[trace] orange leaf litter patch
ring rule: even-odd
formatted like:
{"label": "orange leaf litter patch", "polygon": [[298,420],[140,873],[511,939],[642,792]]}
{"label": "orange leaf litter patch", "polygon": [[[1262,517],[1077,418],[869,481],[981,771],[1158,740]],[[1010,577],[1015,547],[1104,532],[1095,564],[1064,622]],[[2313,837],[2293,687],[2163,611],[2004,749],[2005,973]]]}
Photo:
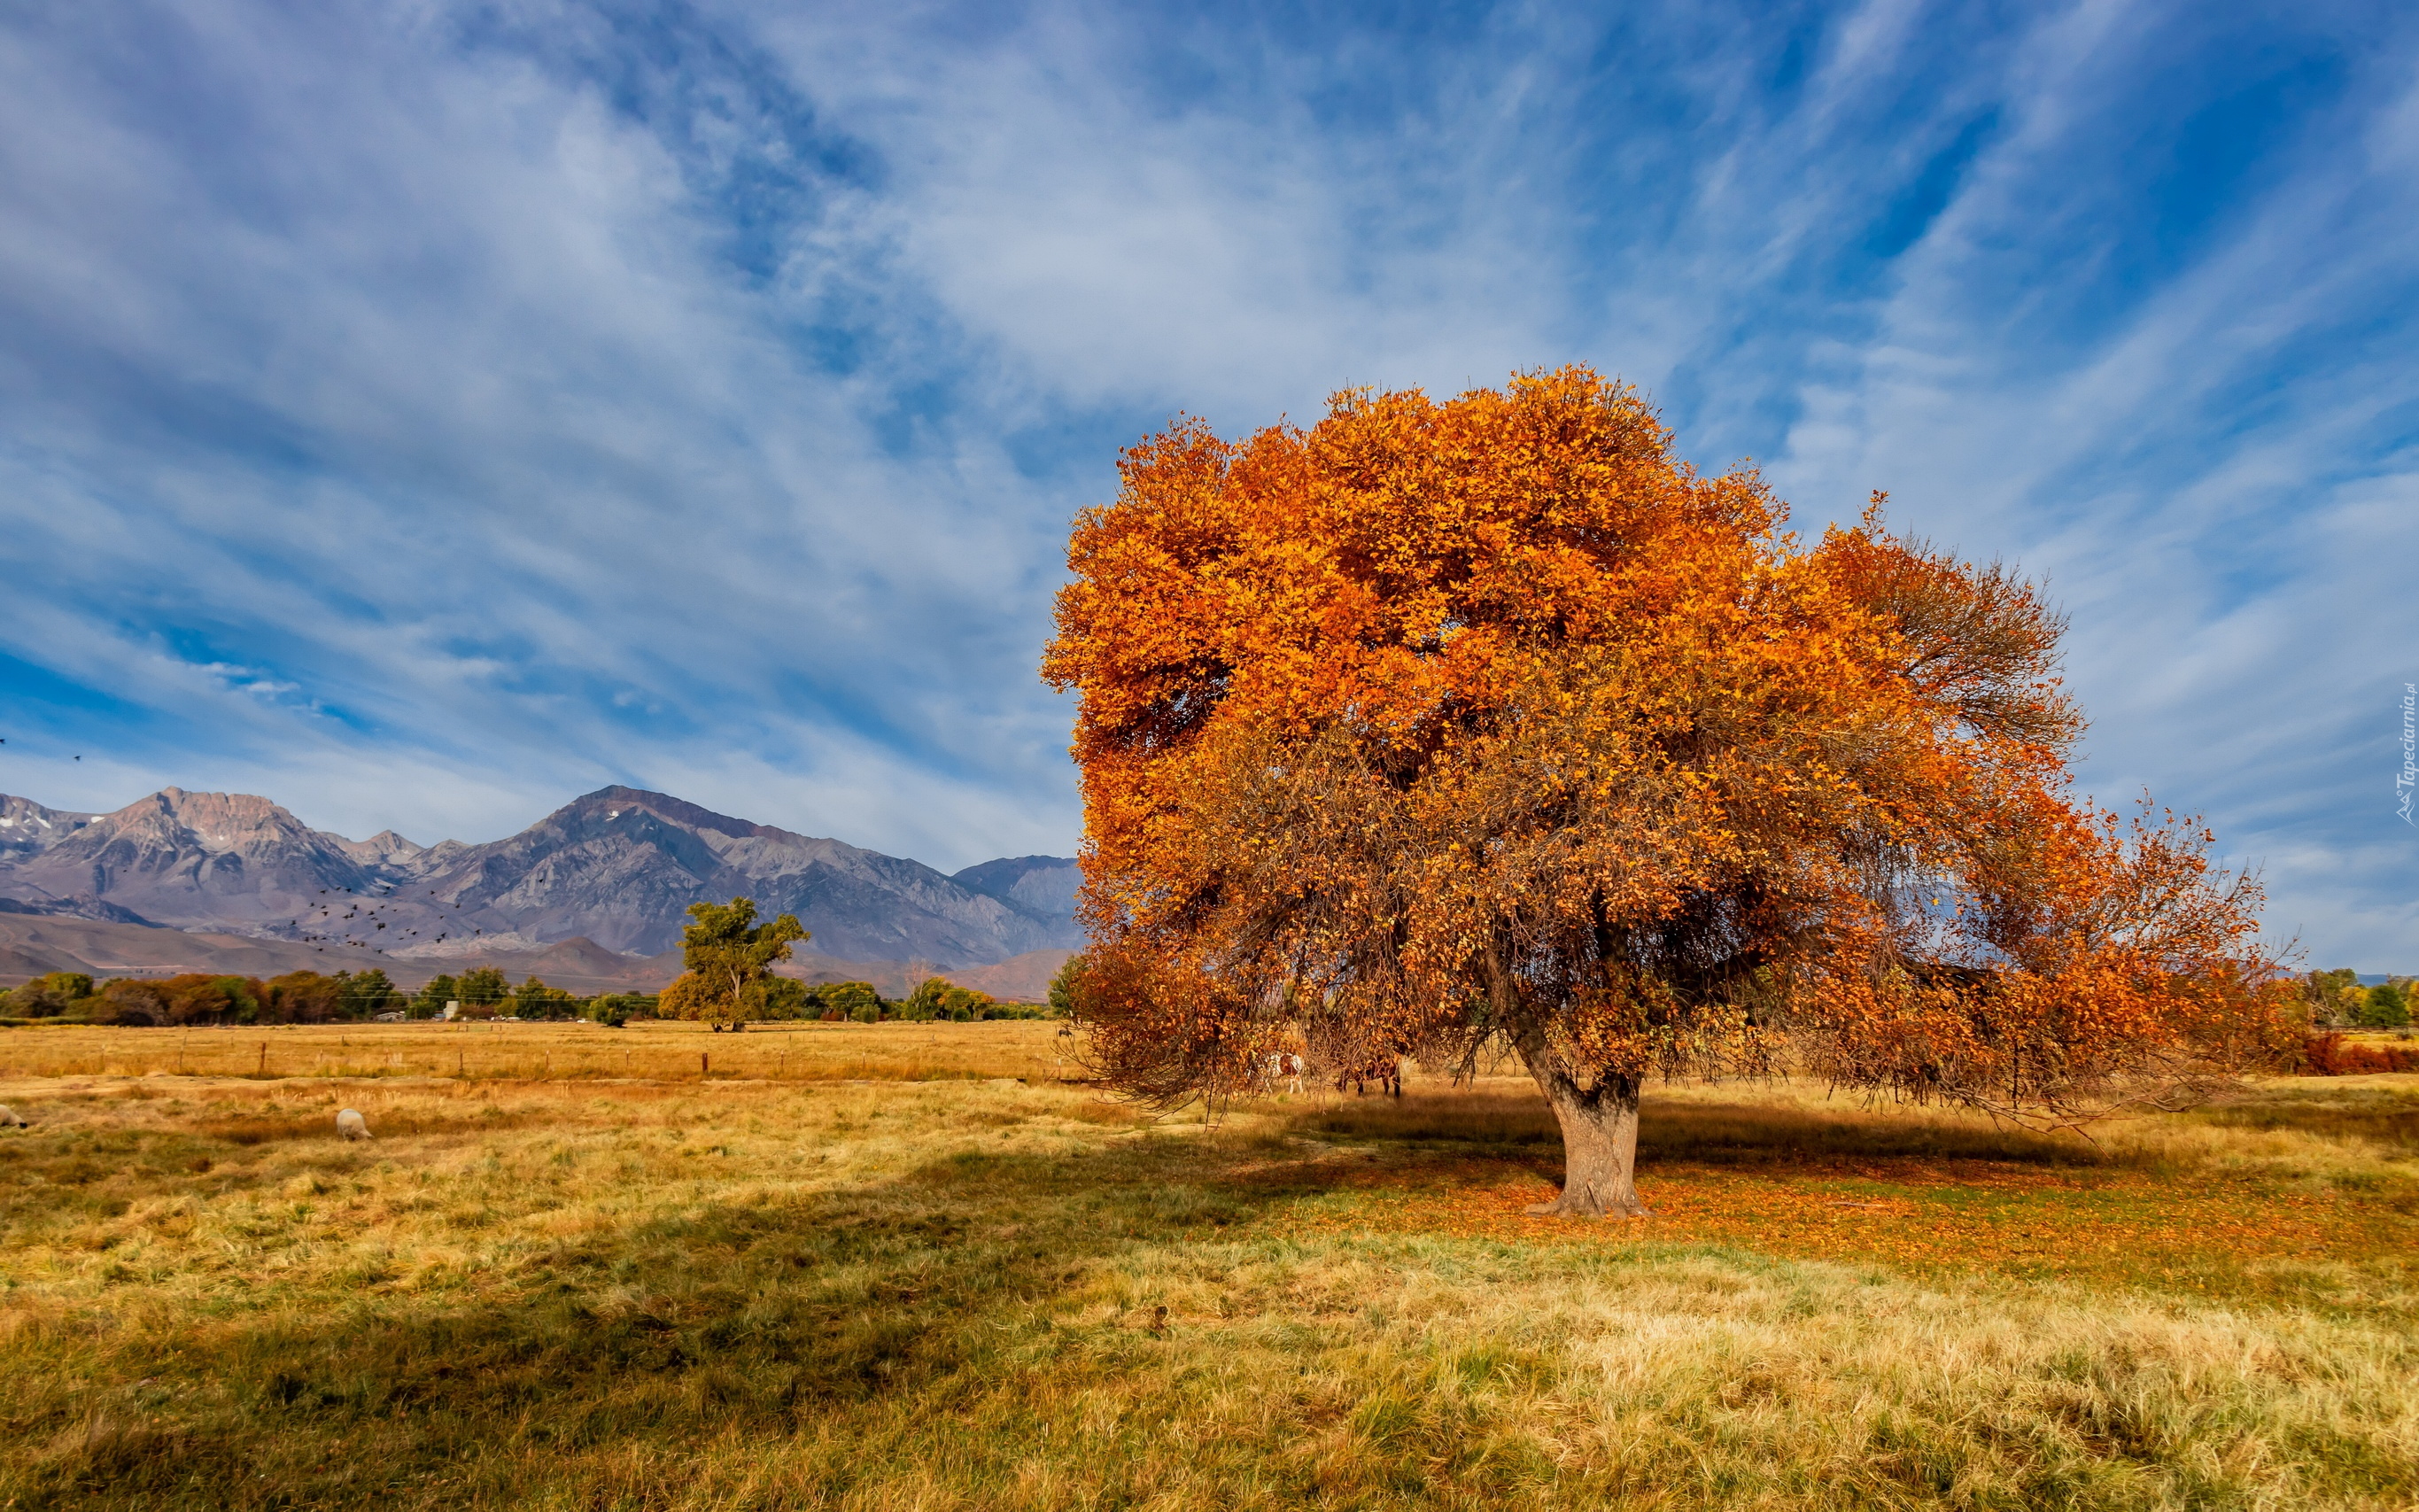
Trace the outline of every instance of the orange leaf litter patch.
{"label": "orange leaf litter patch", "polygon": [[[2365,1193],[2281,1189],[2275,1182],[2204,1171],[2179,1178],[2134,1170],[2054,1170],[1995,1162],[1881,1159],[1810,1162],[1779,1172],[1671,1162],[1641,1165],[1638,1186],[1653,1216],[1626,1222],[1592,1223],[1527,1215],[1525,1207],[1552,1198],[1559,1187],[1543,1169],[1474,1160],[1318,1172],[1325,1197],[1297,1204],[1279,1224],[1304,1236],[1359,1233],[1475,1238],[1536,1244],[1640,1245],[1708,1242],[1785,1257],[1875,1263],[1910,1270],[2004,1271],[2025,1275],[2146,1280],[2264,1260],[2353,1260],[2406,1254],[2419,1239],[2419,1223]],[[1294,1166],[1291,1181],[1311,1173]]]}

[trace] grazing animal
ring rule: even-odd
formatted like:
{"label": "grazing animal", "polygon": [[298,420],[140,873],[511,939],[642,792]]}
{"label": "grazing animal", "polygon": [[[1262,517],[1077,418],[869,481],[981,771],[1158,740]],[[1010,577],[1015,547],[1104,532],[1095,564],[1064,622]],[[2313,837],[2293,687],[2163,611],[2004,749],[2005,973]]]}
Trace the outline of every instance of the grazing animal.
{"label": "grazing animal", "polygon": [[1298,1054],[1287,1052],[1269,1055],[1261,1062],[1256,1079],[1267,1091],[1274,1092],[1281,1082],[1287,1084],[1290,1091],[1298,1095],[1302,1092],[1303,1058]]}
{"label": "grazing animal", "polygon": [[0,1104],[0,1127],[27,1127],[27,1121],[8,1105]]}
{"label": "grazing animal", "polygon": [[347,1108],[339,1111],[336,1117],[336,1124],[339,1134],[347,1140],[366,1140],[374,1137],[368,1129],[362,1115],[357,1110]]}
{"label": "grazing animal", "polygon": [[1377,1058],[1342,1067],[1336,1072],[1335,1086],[1340,1094],[1349,1082],[1356,1096],[1363,1095],[1367,1083],[1375,1081],[1381,1095],[1390,1093],[1398,1099],[1402,1094],[1400,1059],[1398,1056],[1388,1055]]}

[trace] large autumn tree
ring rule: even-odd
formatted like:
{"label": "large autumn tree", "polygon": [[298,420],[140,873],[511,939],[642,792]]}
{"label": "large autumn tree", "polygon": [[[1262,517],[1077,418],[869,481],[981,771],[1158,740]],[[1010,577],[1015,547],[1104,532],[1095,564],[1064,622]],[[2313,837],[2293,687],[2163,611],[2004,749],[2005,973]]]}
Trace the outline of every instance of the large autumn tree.
{"label": "large autumn tree", "polygon": [[771,965],[791,958],[790,945],[811,937],[791,913],[759,923],[753,900],[736,896],[727,904],[699,902],[686,908],[693,922],[685,928],[683,939],[685,972],[664,988],[657,1010],[665,1017],[707,1020],[719,1024],[741,1024],[761,1009],[764,984]]}
{"label": "large autumn tree", "polygon": [[2073,795],[2064,764],[2083,723],[2055,677],[2061,620],[2011,571],[1970,565],[1886,530],[1878,509],[1810,548],[1781,530],[1784,509],[1752,470],[1703,477],[1672,454],[1672,436],[1635,391],[1574,367],[1438,403],[1418,393],[1344,393],[1312,429],[1274,426],[1235,442],[1187,421],[1125,453],[1119,499],[1078,519],[1044,676],[1081,694],[1075,741],[1086,810],[1082,916],[1095,941],[1074,996],[1104,1070],[1128,1092],[1163,1104],[1239,1090],[1257,1057],[1299,1036],[1333,1066],[1414,1052],[1471,1063],[1490,1042],[1518,1054],[1554,1107],[1566,1145],[1565,1213],[1640,1211],[1631,1176],[1641,1087],[1652,1073],[1762,1073],[1786,1065],[1846,1085],[2063,1120],[2223,1074],[2277,1051],[2288,995],[2254,941],[2256,889],[2210,868],[2207,833],[2145,810],[2129,825]]}

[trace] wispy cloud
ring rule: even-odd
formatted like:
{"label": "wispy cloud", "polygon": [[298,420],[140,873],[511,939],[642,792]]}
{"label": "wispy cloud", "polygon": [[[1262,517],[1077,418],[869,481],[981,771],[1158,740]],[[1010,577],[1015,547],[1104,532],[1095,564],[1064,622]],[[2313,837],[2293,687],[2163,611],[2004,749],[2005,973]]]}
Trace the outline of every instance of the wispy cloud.
{"label": "wispy cloud", "polygon": [[164,781],[268,791],[331,827],[481,838],[616,779],[946,864],[1073,842],[1064,706],[1033,680],[1068,516],[1114,488],[1113,450],[1182,408],[1230,430],[1311,414],[1336,386],[1493,383],[1511,369],[1582,358],[1646,384],[1706,465],[1756,455],[1813,525],[1888,487],[1906,525],[2046,571],[2075,618],[2074,680],[2098,718],[2088,781],[2113,798],[2141,784],[2211,814],[2233,849],[2268,864],[2280,930],[2375,970],[2409,948],[2419,846],[2391,831],[2384,692],[2408,675],[2411,510],[2414,26],[2374,6],[2247,12],[2131,3],[2029,10],[1892,0],[1785,15],[1749,7],[1475,8],[1402,14],[1034,6],[771,8],[435,1],[408,8],[239,4],[54,9],[0,23],[0,613],[12,788],[70,807],[111,807]]}

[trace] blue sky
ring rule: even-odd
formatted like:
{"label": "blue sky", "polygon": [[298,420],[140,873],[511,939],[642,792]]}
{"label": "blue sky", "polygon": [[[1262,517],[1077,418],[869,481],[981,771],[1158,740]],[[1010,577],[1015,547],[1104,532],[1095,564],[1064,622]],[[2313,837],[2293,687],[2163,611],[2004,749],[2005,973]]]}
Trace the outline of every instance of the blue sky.
{"label": "blue sky", "polygon": [[1903,527],[2041,575],[2072,617],[2070,679],[2093,718],[2083,785],[2208,814],[2228,856],[2265,869],[2272,931],[2327,965],[2419,966],[2419,832],[2396,816],[2402,688],[2419,665],[2419,9],[2391,3],[1514,7],[676,6],[121,3],[10,7],[0,39],[0,787],[60,808],[113,808],[164,784],[264,793],[336,831],[486,840],[616,779],[946,866],[1074,843],[1066,706],[1035,679],[1069,517],[1114,490],[1114,450],[1186,409],[1231,433],[1318,409],[1343,385],[1455,389],[1577,359],[1641,384],[1703,466],[1754,457],[1811,532],[1884,487]]}

